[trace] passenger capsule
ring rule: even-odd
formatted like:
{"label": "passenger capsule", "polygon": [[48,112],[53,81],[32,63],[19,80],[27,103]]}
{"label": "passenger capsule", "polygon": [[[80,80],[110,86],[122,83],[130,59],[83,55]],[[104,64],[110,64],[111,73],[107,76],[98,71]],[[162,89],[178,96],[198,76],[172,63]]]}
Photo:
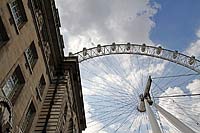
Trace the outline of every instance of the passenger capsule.
{"label": "passenger capsule", "polygon": [[163,47],[159,46],[156,51],[157,54],[159,55],[161,53],[162,49],[162,48]]}
{"label": "passenger capsule", "polygon": [[177,50],[173,52],[173,59],[176,59],[178,55],[178,51]]}
{"label": "passenger capsule", "polygon": [[84,46],[83,51],[83,56],[86,56],[87,54],[87,50]]}
{"label": "passenger capsule", "polygon": [[100,53],[101,51],[101,45],[99,43],[97,46],[97,52]]}
{"label": "passenger capsule", "polygon": [[130,45],[129,41],[126,46],[126,50],[129,51],[131,46]]}
{"label": "passenger capsule", "polygon": [[146,44],[142,44],[141,51],[144,52],[145,52],[146,48]]}
{"label": "passenger capsule", "polygon": [[192,65],[195,61],[195,56],[191,56],[189,60],[189,64]]}
{"label": "passenger capsule", "polygon": [[111,47],[112,51],[115,51],[116,49],[116,44],[114,43],[113,42]]}

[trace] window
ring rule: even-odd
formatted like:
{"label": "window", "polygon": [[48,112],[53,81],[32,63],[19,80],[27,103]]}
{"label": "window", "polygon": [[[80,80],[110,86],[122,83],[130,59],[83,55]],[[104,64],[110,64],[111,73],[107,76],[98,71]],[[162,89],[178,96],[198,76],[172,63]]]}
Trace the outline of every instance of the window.
{"label": "window", "polygon": [[14,105],[14,103],[22,88],[25,82],[24,78],[21,71],[20,67],[18,66],[15,70],[14,72],[8,79],[3,87],[3,91],[4,95],[10,99],[11,99],[11,101]]}
{"label": "window", "polygon": [[31,70],[31,72],[34,67],[37,61],[38,57],[34,42],[32,42],[30,46],[31,47],[28,47],[25,51],[25,55],[27,62],[27,64]]}
{"label": "window", "polygon": [[31,126],[34,119],[34,118],[36,111],[33,103],[31,102],[30,106],[29,107],[23,122],[22,125],[21,129],[23,133],[24,132],[29,132],[29,130]]}
{"label": "window", "polygon": [[16,26],[17,30],[20,29],[27,20],[27,19],[23,5],[22,1],[20,0],[13,0],[13,1],[9,3],[10,10],[12,14],[12,16],[14,20],[15,26]]}
{"label": "window", "polygon": [[42,75],[39,82],[38,86],[36,88],[37,95],[37,99],[38,99],[42,100],[42,96],[45,88],[46,83],[43,75]]}
{"label": "window", "polygon": [[38,90],[39,90],[41,95],[43,95],[43,92],[46,84],[43,74],[40,79],[39,85],[38,86]]}
{"label": "window", "polygon": [[0,19],[0,30],[1,28],[0,33],[0,46],[9,40],[9,39],[6,32],[5,28],[2,21],[1,16]]}

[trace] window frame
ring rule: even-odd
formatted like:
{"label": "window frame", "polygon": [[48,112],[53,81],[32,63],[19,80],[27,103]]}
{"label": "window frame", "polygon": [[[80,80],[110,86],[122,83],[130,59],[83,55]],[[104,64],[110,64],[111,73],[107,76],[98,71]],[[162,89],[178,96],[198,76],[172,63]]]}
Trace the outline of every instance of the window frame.
{"label": "window frame", "polygon": [[41,79],[40,77],[39,83],[36,88],[37,98],[37,100],[38,98],[41,102],[42,100],[43,93],[46,85],[46,83],[45,79],[42,73]]}
{"label": "window frame", "polygon": [[1,28],[0,33],[0,47],[4,45],[4,44],[8,42],[9,38],[6,30],[3,22],[1,16],[0,17],[0,30]]}
{"label": "window frame", "polygon": [[24,53],[26,60],[26,66],[30,68],[29,69],[32,75],[32,73],[34,68],[37,62],[38,58],[38,56],[34,41],[32,41],[30,45],[24,52]]}
{"label": "window frame", "polygon": [[[32,125],[34,118],[36,114],[36,109],[33,102],[32,101],[29,105],[24,118],[20,129],[21,129],[22,132],[28,132],[30,129]],[[32,115],[31,113],[32,111]]]}
{"label": "window frame", "polygon": [[2,91],[5,96],[10,99],[12,104],[14,104],[23,87],[25,83],[24,77],[21,70],[20,66],[18,65],[15,70],[12,74],[13,75],[10,75],[5,83],[2,88]]}
{"label": "window frame", "polygon": [[[12,1],[8,3],[9,10],[11,14],[13,20],[13,24],[14,23],[17,34],[19,34],[19,30],[24,26],[27,21],[27,17],[26,15],[24,6],[22,0],[12,0]],[[15,6],[14,4],[15,2]]]}

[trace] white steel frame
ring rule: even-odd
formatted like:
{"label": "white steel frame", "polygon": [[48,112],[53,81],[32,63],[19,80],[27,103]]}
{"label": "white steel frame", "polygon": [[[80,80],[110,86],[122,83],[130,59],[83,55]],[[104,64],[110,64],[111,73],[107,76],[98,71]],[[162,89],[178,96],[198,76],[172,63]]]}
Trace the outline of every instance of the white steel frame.
{"label": "white steel frame", "polygon": [[[161,48],[163,47],[148,46],[145,44],[140,45],[138,44],[133,44],[129,43],[125,44],[118,44],[112,43],[112,45],[107,45],[101,46],[100,44],[96,46],[98,47],[88,48],[90,49],[83,48],[83,50],[74,54],[70,53],[69,56],[78,56],[79,63],[86,60],[96,57],[113,54],[132,54],[150,56],[166,60],[181,65],[190,69],[193,70],[199,74],[200,74],[200,61],[194,58],[196,57],[192,56],[188,56],[178,52],[179,51],[174,51],[166,49]],[[155,104],[153,104],[160,113],[171,123],[178,129],[184,133],[195,133],[193,130],[179,120],[174,116],[158,105],[154,103]],[[148,116],[152,129],[154,133],[161,133],[161,131],[154,114],[150,107],[149,103],[147,98],[144,97],[145,112],[146,110],[148,115]],[[148,91],[149,92],[150,88]]]}
{"label": "white steel frame", "polygon": [[141,45],[137,44],[133,44],[129,43],[125,44],[117,44],[113,43],[110,45],[103,45],[105,46],[98,45],[97,47],[89,48],[90,49],[83,48],[83,50],[73,54],[74,53],[69,53],[69,56],[78,56],[78,58],[79,62],[80,62],[96,57],[108,55],[113,54],[132,54],[141,55],[150,56],[166,60],[183,66],[193,70],[197,72],[198,73],[200,73],[200,61],[194,58],[196,57],[192,56],[188,56],[178,52],[179,51],[174,51],[162,48],[163,47],[148,46],[145,44]]}

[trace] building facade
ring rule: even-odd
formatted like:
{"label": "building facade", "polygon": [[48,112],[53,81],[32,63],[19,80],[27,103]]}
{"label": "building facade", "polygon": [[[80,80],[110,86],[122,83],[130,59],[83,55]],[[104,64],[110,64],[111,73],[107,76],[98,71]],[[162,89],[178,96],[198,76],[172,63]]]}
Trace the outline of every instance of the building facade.
{"label": "building facade", "polygon": [[27,133],[37,132],[68,133],[79,133],[86,128],[86,124],[83,100],[80,75],[77,57],[64,57],[63,49],[64,47],[63,37],[60,33],[60,23],[58,9],[56,8],[54,0],[1,0],[0,3],[0,132]]}

